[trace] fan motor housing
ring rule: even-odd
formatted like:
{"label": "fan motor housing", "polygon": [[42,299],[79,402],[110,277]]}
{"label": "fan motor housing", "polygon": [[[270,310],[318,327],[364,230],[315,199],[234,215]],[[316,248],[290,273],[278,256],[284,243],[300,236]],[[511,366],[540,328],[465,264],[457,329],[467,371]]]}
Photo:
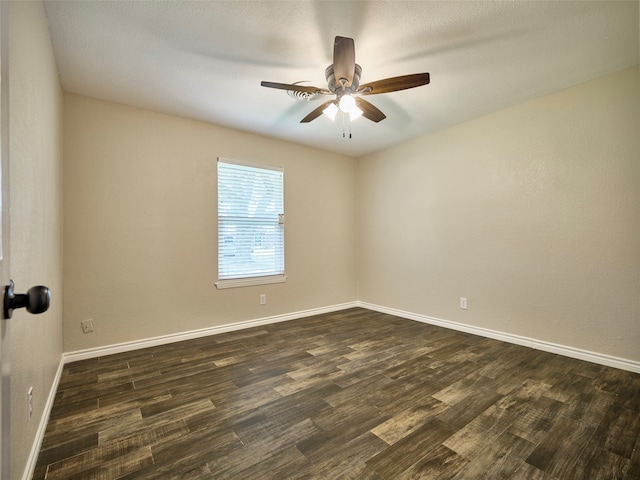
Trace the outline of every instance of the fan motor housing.
{"label": "fan motor housing", "polygon": [[[342,90],[342,86],[336,80],[334,72],[334,68],[333,64],[326,68],[325,75],[327,82],[329,90],[333,93],[337,93]],[[351,86],[345,89],[352,92],[356,92],[359,85],[359,82],[362,71],[361,67],[356,63],[352,82]]]}

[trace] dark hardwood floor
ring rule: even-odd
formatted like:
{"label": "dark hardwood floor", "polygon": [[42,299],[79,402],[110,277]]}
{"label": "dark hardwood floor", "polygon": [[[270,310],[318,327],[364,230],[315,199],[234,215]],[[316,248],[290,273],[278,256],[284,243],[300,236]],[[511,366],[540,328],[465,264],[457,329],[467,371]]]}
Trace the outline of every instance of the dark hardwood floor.
{"label": "dark hardwood floor", "polygon": [[338,312],[68,364],[65,367],[34,475],[36,479],[408,479],[622,479],[640,479],[640,375],[361,309]]}

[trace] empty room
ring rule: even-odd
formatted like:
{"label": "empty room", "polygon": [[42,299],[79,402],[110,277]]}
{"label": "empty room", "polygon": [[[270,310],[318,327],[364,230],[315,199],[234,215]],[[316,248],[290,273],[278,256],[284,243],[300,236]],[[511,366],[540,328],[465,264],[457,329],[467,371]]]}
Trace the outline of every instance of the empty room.
{"label": "empty room", "polygon": [[0,401],[1,479],[532,479],[640,480],[640,1],[102,1],[37,0],[0,2],[2,205],[1,268],[4,299],[2,327]]}

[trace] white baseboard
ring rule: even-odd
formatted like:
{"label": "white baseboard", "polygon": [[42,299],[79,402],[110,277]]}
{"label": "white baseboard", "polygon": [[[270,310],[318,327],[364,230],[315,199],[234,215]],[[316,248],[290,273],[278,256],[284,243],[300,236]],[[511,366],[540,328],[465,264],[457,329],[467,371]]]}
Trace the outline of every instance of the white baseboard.
{"label": "white baseboard", "polygon": [[117,344],[71,352],[63,353],[63,362],[67,363],[145,348],[214,335],[249,328],[317,315],[357,307],[357,302],[346,303],[285,314],[239,322],[190,331]]}
{"label": "white baseboard", "polygon": [[359,301],[352,302],[274,316],[244,321],[196,330],[145,339],[72,352],[63,353],[63,363],[67,363],[176,342],[234,331],[249,328],[353,308],[360,307],[450,329],[464,332],[536,349],[598,364],[633,372],[640,373],[640,362],[544,341],[537,339],[460,323]]}
{"label": "white baseboard", "polygon": [[50,391],[43,409],[43,413],[41,417],[27,462],[23,473],[22,480],[31,480],[33,477],[37,463],[38,458],[48,423],[60,381],[64,365],[63,357],[61,358]]}
{"label": "white baseboard", "polygon": [[640,362],[576,348],[544,341],[536,339],[469,325],[386,307],[358,301],[357,306],[375,311],[442,327],[498,340],[568,357],[633,372],[640,373]]}

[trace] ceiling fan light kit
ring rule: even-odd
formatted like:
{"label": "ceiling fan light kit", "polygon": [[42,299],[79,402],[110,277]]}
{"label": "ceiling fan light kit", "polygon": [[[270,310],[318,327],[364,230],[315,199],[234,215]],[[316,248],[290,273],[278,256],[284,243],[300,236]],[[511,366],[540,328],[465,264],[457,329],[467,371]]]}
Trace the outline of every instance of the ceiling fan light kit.
{"label": "ceiling fan light kit", "polygon": [[340,98],[339,105],[339,109],[345,113],[350,113],[356,108],[355,99],[350,95],[345,94]]}
{"label": "ceiling fan light kit", "polygon": [[340,110],[352,121],[362,116],[376,123],[386,118],[385,114],[361,96],[391,92],[413,88],[428,84],[430,80],[429,73],[413,74],[389,78],[360,85],[361,67],[355,63],[355,48],[353,38],[336,36],[334,41],[333,62],[325,71],[328,89],[295,84],[286,84],[264,81],[260,83],[264,87],[287,90],[290,95],[307,99],[321,95],[336,95],[336,99],[327,101],[315,109],[302,119],[300,123],[307,123],[317,118],[323,113],[333,121]]}

